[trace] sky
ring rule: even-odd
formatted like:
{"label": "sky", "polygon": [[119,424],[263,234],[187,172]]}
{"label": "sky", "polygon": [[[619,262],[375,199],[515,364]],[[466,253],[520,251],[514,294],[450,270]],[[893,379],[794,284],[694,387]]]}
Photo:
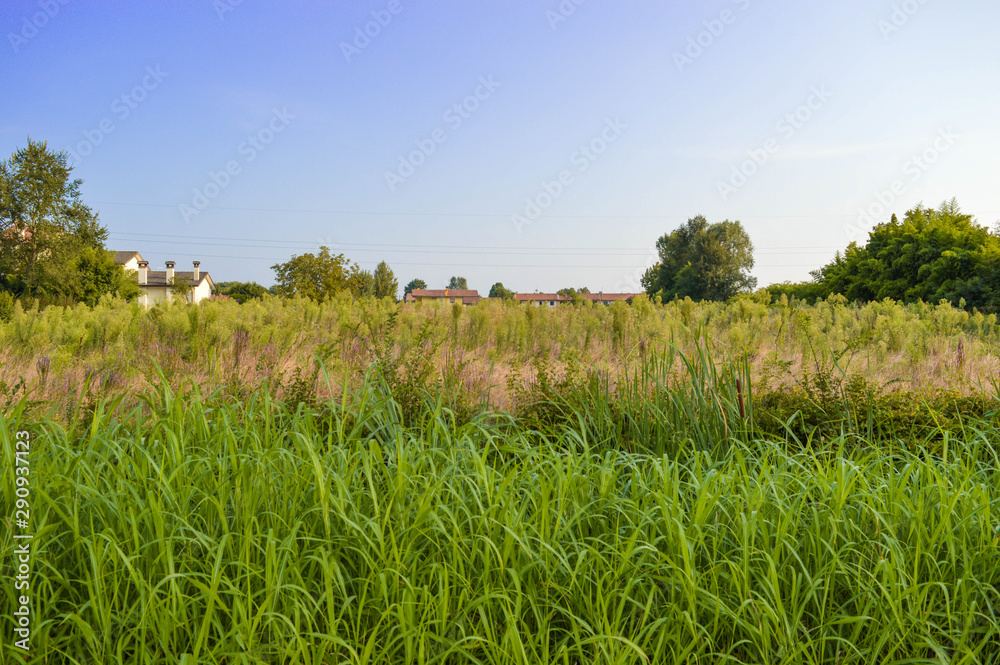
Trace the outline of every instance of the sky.
{"label": "sky", "polygon": [[415,277],[438,289],[459,274],[484,295],[496,281],[520,293],[586,286],[593,291],[638,291],[644,270],[656,260],[655,241],[695,216],[742,221],[756,248],[754,274],[761,284],[803,279],[877,224],[920,203],[933,207],[953,197],[984,226],[1000,222],[1000,42],[996,38],[1000,6],[995,0],[843,0],[834,4],[748,0],[599,2],[595,0],[354,0],[350,2],[222,0],[127,2],[80,0],[4,0],[0,6],[0,156],[7,157],[31,138],[68,152],[84,197],[110,231],[109,249],[140,251],[155,269],[172,259],[184,270],[196,259],[215,281],[275,281],[271,265],[326,246],[369,269],[385,259],[402,286]]}

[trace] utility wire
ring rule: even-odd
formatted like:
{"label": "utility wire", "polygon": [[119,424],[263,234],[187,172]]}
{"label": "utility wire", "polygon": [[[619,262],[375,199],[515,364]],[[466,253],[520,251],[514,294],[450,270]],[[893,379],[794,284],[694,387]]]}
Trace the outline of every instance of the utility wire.
{"label": "utility wire", "polygon": [[[244,208],[216,206],[212,205],[208,210],[220,210],[244,212],[262,212],[349,215],[367,216],[444,217],[510,218],[513,213],[469,213],[415,212],[364,211],[322,210],[267,208]],[[544,217],[550,219],[558,218],[567,219],[645,219],[686,221],[690,216],[645,215],[559,215],[546,213]],[[835,215],[770,215],[740,216],[741,219],[783,219],[856,218],[856,213]],[[130,206],[178,209],[178,204],[160,204],[113,202],[103,202],[97,201],[90,205]],[[988,214],[995,211],[982,211]]]}

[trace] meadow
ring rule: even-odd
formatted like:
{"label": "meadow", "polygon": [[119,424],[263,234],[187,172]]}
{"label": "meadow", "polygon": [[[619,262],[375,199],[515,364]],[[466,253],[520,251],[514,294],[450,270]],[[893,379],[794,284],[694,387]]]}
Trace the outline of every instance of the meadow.
{"label": "meadow", "polygon": [[[33,650],[14,650],[5,625],[3,663],[975,663],[1000,661],[1000,461],[997,454],[997,318],[939,305],[770,302],[764,295],[723,304],[683,302],[534,309],[499,303],[460,308],[339,299],[324,304],[278,299],[141,309],[108,299],[91,309],[10,310],[0,328],[4,515],[14,512],[13,432],[32,431]],[[0,545],[6,570],[15,547],[8,528]],[[15,607],[14,586],[3,585],[0,603]]]}

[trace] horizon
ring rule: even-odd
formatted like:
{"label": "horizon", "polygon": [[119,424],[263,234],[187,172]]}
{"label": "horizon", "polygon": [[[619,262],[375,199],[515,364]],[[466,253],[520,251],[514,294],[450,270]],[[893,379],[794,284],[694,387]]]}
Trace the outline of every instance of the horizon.
{"label": "horizon", "polygon": [[0,148],[4,158],[32,138],[69,153],[84,197],[110,232],[108,249],[140,252],[152,265],[197,261],[217,281],[275,282],[271,265],[325,246],[368,269],[385,259],[401,286],[418,277],[437,290],[458,274],[483,295],[497,281],[520,293],[587,287],[593,292],[641,292],[638,279],[655,257],[655,240],[699,214],[711,221],[740,220],[754,242],[758,285],[804,280],[871,228],[920,204],[933,208],[952,198],[987,228],[1000,221],[1000,196],[992,167],[1000,134],[993,124],[1000,101],[1000,56],[993,33],[1000,7],[979,0],[947,5],[918,0],[780,8],[749,0],[725,0],[698,7],[639,3],[626,9],[578,0],[534,1],[499,7],[383,0],[341,6],[316,2],[252,4],[229,0],[158,7],[16,0],[0,11],[4,38],[0,59],[8,81]]}

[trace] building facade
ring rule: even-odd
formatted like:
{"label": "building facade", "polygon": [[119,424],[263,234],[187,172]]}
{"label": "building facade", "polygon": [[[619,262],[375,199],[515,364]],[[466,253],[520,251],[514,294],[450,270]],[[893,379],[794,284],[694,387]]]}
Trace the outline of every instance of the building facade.
{"label": "building facade", "polygon": [[213,295],[215,285],[209,273],[200,271],[200,261],[194,261],[192,271],[175,271],[175,261],[165,262],[165,270],[159,271],[150,270],[148,261],[144,260],[139,252],[131,251],[115,251],[115,262],[126,270],[135,271],[140,289],[139,303],[148,308],[160,302],[171,300],[177,294],[185,301],[195,304]]}

